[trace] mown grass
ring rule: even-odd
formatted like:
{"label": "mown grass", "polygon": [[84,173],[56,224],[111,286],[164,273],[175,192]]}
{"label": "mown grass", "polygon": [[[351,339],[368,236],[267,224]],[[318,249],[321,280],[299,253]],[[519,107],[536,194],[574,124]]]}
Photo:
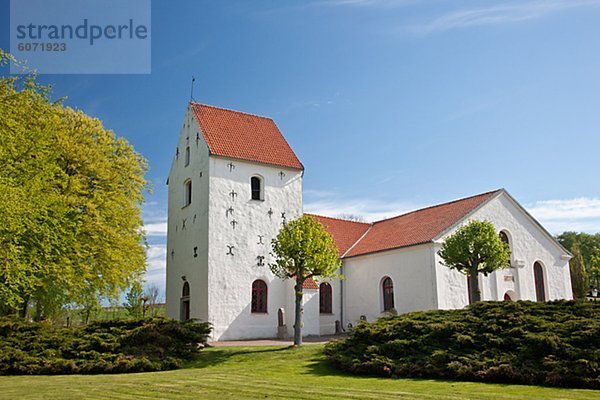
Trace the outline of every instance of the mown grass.
{"label": "mown grass", "polygon": [[0,376],[0,399],[130,399],[134,398],[157,399],[173,398],[184,399],[296,399],[600,399],[600,391],[551,388],[547,387],[415,379],[393,379],[353,376],[333,369],[326,360],[321,345],[311,345],[298,349],[279,347],[217,347],[204,350],[197,360],[184,369],[162,372],[108,375],[30,376]]}

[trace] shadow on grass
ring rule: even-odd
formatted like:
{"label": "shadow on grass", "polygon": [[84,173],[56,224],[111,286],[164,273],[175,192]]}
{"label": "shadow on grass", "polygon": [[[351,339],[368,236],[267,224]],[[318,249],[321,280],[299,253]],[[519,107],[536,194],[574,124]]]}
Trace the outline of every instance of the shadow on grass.
{"label": "shadow on grass", "polygon": [[185,365],[185,368],[205,368],[215,366],[227,361],[235,363],[237,362],[236,358],[242,357],[248,355],[255,355],[272,353],[284,351],[289,349],[292,347],[283,347],[265,348],[257,347],[256,349],[240,348],[239,350],[232,347],[225,347],[221,348],[212,348],[209,350],[202,350],[195,360],[191,361]]}

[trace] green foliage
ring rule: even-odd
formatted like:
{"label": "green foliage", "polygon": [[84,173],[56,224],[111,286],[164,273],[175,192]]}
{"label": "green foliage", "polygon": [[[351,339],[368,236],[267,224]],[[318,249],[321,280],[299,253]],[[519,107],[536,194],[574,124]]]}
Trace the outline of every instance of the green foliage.
{"label": "green foliage", "polygon": [[275,239],[272,240],[272,254],[275,258],[275,262],[269,265],[272,272],[281,279],[295,279],[295,310],[294,341],[295,345],[301,345],[302,310],[303,284],[305,280],[314,277],[327,278],[335,276],[340,264],[337,248],[332,237],[325,229],[320,222],[316,221],[313,217],[305,215],[284,225]]}
{"label": "green foliage", "polygon": [[584,299],[589,288],[589,282],[584,263],[583,258],[578,246],[575,242],[571,251],[573,256],[569,263],[571,279],[571,283],[574,299]]}
{"label": "green foliage", "polygon": [[[147,163],[126,141],[103,127],[100,121],[49,99],[49,88],[35,83],[35,74],[0,78],[0,209],[0,314],[14,314],[19,308],[24,316],[28,304],[35,304],[37,319],[55,315],[65,304],[90,305],[100,297],[109,297],[126,288],[134,277],[143,272],[146,259],[140,209],[146,184],[144,177]],[[12,60],[5,52],[0,52],[0,64]]]}
{"label": "green foliage", "polygon": [[339,257],[332,237],[319,222],[310,216],[303,216],[285,224],[272,243],[273,254],[275,258],[275,263],[269,265],[272,272],[277,276],[283,279],[300,277],[302,281],[312,276],[329,277],[334,276],[340,265]]}
{"label": "green foliage", "polygon": [[572,252],[575,244],[578,246],[583,258],[584,264],[586,267],[590,265],[592,261],[592,257],[600,252],[600,233],[596,234],[590,234],[583,232],[565,232],[557,236],[557,240],[568,250]]}
{"label": "green foliage", "polygon": [[581,255],[583,268],[589,280],[589,284],[593,287],[600,288],[600,234],[594,234],[571,232],[565,232],[557,236],[557,240],[568,250],[575,255],[574,251],[579,251]]}
{"label": "green foliage", "polygon": [[143,299],[144,293],[142,284],[139,280],[135,280],[130,289],[126,295],[126,301],[123,305],[126,309],[129,315],[135,318],[141,317],[143,313]]}
{"label": "green foliage", "polygon": [[184,361],[193,359],[199,350],[199,344],[205,344],[211,329],[209,323],[184,322],[159,318],[95,322],[82,328],[55,328],[42,323],[26,322],[21,319],[4,318],[0,320],[0,375],[17,374],[35,375],[40,374],[76,374],[137,372],[166,370],[180,367]]}
{"label": "green foliage", "polygon": [[[480,272],[486,275],[496,270],[510,266],[510,250],[509,245],[501,241],[492,223],[488,221],[479,221],[475,220],[458,228],[454,234],[446,238],[441,249],[438,253],[445,265],[452,269],[455,269],[467,275],[476,277]],[[480,301],[480,295],[477,279],[473,279],[473,297],[474,301]]]}
{"label": "green foliage", "polygon": [[518,301],[520,302],[479,302],[465,309],[421,312],[380,319],[373,323],[362,323],[353,328],[348,338],[333,342],[326,346],[326,353],[334,363],[342,369],[362,374],[373,374],[392,377],[431,377],[435,378],[577,387],[600,388],[600,306],[594,303],[563,301],[543,303]]}

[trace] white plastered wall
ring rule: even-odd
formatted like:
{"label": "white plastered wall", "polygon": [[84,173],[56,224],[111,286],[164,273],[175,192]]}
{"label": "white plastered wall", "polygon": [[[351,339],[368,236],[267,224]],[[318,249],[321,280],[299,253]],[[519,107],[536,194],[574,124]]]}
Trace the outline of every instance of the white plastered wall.
{"label": "white plastered wall", "polygon": [[[201,134],[192,113],[188,106],[177,146],[178,154],[174,155],[168,181],[168,212],[166,301],[167,315],[172,318],[179,319],[181,311],[181,299],[184,277],[190,286],[190,318],[208,322],[208,187],[209,165],[208,148]],[[184,185],[187,180],[192,180],[192,203],[184,207]],[[185,165],[186,146],[190,149],[190,165]]]}
{"label": "white plastered wall", "polygon": [[[213,325],[213,339],[221,340],[249,338],[271,338],[277,335],[277,310],[284,307],[288,325],[293,317],[293,308],[288,307],[288,294],[293,293],[290,283],[282,281],[270,272],[268,265],[273,260],[271,254],[271,241],[277,234],[282,225],[284,212],[287,221],[302,216],[302,172],[298,170],[213,156],[210,157],[209,236],[210,247],[208,260],[209,268],[209,292],[210,320]],[[251,313],[251,284],[256,279],[262,279],[268,284],[268,314]],[[261,177],[264,187],[264,200],[251,200],[250,180],[252,176]],[[258,266],[259,256],[264,257],[262,266]],[[234,246],[230,255],[228,246]]]}
{"label": "white plastered wall", "polygon": [[[561,299],[572,299],[572,293],[567,253],[562,249],[507,195],[503,193],[484,204],[463,223],[473,220],[487,220],[493,223],[497,230],[507,232],[512,250],[511,261],[512,267],[494,272],[487,277],[480,276],[479,279],[483,300],[502,300],[507,291],[513,300],[536,300],[533,266],[536,261],[543,265],[546,300]],[[452,229],[440,238],[435,248],[436,270],[439,304],[440,309],[462,308],[469,303],[465,276],[442,265],[441,260],[437,253],[444,239],[456,230]]]}
{"label": "white plastered wall", "polygon": [[399,313],[405,313],[432,309],[436,308],[436,297],[434,271],[431,244],[426,244],[412,247],[391,250],[344,259],[344,322],[345,327],[349,323],[355,324],[364,315],[368,321],[373,321],[383,315],[383,303],[382,282],[385,277],[390,277],[393,281],[395,310]]}

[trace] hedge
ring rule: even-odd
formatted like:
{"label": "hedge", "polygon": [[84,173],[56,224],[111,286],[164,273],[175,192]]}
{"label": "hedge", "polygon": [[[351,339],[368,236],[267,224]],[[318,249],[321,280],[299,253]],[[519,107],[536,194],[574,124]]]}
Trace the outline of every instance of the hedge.
{"label": "hedge", "polygon": [[130,320],[116,320],[97,322],[78,328],[53,327],[43,323],[28,322],[21,319],[7,318],[0,318],[0,375],[19,374],[87,374],[155,371],[179,368],[185,361],[193,358],[205,343],[211,330],[208,323],[184,322],[160,318],[153,318]]}
{"label": "hedge", "polygon": [[399,316],[383,318],[371,323],[362,323],[354,327],[347,338],[329,343],[325,348],[325,352],[333,363],[341,369],[360,374],[371,374],[390,377],[418,377],[528,384],[540,384],[565,387],[600,388],[600,305],[585,302],[561,301],[542,303],[521,301],[517,302],[480,302],[461,310],[442,310],[412,313]]}

